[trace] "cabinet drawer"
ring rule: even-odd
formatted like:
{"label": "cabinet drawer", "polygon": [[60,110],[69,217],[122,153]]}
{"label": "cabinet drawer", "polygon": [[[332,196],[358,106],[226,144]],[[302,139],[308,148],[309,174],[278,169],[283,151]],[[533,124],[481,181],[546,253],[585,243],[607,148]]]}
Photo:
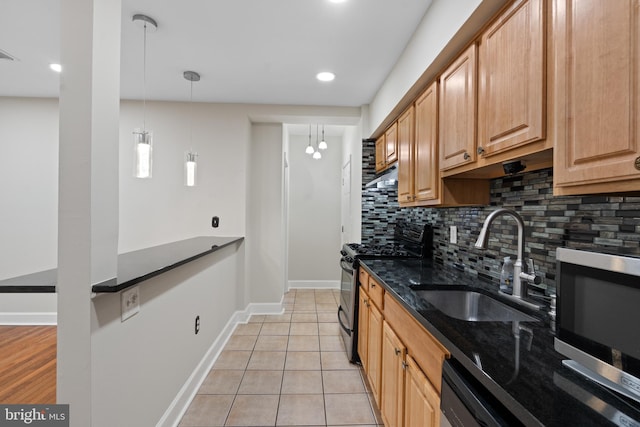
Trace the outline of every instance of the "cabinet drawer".
{"label": "cabinet drawer", "polygon": [[360,267],[359,270],[358,276],[359,282],[360,285],[366,289],[364,290],[368,290],[368,283],[369,275],[366,270]]}
{"label": "cabinet drawer", "polygon": [[370,298],[376,305],[380,310],[383,310],[383,306],[384,290],[382,286],[376,282],[373,278],[369,277],[369,294]]}
{"label": "cabinet drawer", "polygon": [[442,366],[444,359],[449,357],[450,353],[391,296],[388,293],[384,295],[384,316],[387,321],[394,329],[397,335],[404,343],[407,348],[407,353],[411,355],[439,394],[441,387]]}

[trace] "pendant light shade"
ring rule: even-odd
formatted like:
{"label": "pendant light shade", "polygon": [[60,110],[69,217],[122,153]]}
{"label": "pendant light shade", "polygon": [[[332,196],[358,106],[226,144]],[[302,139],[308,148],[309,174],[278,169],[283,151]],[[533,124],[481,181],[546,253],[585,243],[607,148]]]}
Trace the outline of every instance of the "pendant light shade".
{"label": "pendant light shade", "polygon": [[151,178],[152,170],[152,134],[147,131],[136,129],[134,132],[134,175],[138,178]]}
{"label": "pendant light shade", "polygon": [[306,148],[305,153],[308,154],[314,154],[314,150],[311,144],[311,125],[309,125],[309,136],[308,145]]}
{"label": "pendant light shade", "polygon": [[197,169],[197,163],[196,159],[198,154],[190,151],[190,152],[186,153],[185,159],[184,178],[185,176],[184,184],[189,187],[192,187],[196,185]]}
{"label": "pendant light shade", "polygon": [[[196,159],[198,154],[190,150],[185,156],[184,173],[184,184],[189,187],[192,187],[196,185],[197,169],[197,164]],[[190,145],[192,146],[193,142],[192,134],[193,134],[192,130],[193,114],[192,110],[193,106],[193,82],[196,82],[200,80],[200,76],[197,72],[191,71],[185,71],[182,76],[190,82]]]}
{"label": "pendant light shade", "polygon": [[[317,148],[313,154],[313,159],[314,159],[318,160],[322,158],[322,156],[318,148]],[[316,125],[316,147],[318,147],[318,125]]]}
{"label": "pendant light shade", "polygon": [[321,150],[325,150],[329,147],[328,146],[325,140],[324,130],[324,126],[323,124],[322,131],[322,138],[318,146],[319,149]]}
{"label": "pendant light shade", "polygon": [[134,176],[138,178],[152,178],[152,132],[146,129],[146,40],[148,31],[154,31],[158,28],[156,21],[145,15],[137,14],[132,17],[132,21],[143,29],[143,123],[142,128],[136,128],[133,133],[134,137]]}

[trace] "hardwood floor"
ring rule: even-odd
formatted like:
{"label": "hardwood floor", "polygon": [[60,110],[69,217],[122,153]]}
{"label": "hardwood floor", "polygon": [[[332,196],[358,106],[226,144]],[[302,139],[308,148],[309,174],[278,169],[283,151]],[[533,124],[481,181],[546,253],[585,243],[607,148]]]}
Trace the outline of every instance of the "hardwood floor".
{"label": "hardwood floor", "polygon": [[7,404],[47,404],[56,402],[56,363],[57,339],[55,326],[0,326],[0,403]]}

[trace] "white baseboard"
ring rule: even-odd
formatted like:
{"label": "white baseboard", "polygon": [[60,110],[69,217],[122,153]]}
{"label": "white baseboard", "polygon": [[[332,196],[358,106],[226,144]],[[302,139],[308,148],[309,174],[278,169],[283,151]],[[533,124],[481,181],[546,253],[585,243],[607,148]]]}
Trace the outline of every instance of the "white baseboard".
{"label": "white baseboard", "polygon": [[340,280],[312,280],[294,281],[292,280],[288,282],[288,289],[340,289]]}
{"label": "white baseboard", "polygon": [[156,425],[156,427],[163,427],[167,426],[177,427],[203,382],[238,324],[247,323],[251,315],[274,314],[281,314],[284,312],[282,301],[279,303],[250,303],[244,311],[235,311],[220,334],[215,340],[187,380],[163,415]]}
{"label": "white baseboard", "polygon": [[2,312],[0,315],[0,325],[57,325],[57,312],[26,312],[22,313],[18,312],[13,313],[11,312]]}

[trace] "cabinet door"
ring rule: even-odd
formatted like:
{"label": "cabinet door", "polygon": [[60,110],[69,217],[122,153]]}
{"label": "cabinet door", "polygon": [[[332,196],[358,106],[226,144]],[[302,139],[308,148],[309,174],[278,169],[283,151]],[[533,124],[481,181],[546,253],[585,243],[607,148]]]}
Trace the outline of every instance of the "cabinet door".
{"label": "cabinet door", "polygon": [[386,165],[386,147],[385,136],[383,135],[376,140],[375,149],[375,159],[376,163],[375,168],[375,172],[379,172],[385,169]]}
{"label": "cabinet door", "polygon": [[440,177],[438,163],[438,155],[437,124],[438,116],[437,112],[438,100],[437,94],[438,88],[437,82],[433,82],[427,89],[415,102],[415,179],[415,195],[417,201],[423,201],[439,199],[439,195]]}
{"label": "cabinet door", "polygon": [[445,170],[476,161],[476,89],[477,69],[476,60],[476,45],[472,44],[440,77],[439,145],[440,151],[440,169]]}
{"label": "cabinet door", "polygon": [[518,0],[483,34],[479,48],[478,143],[478,153],[486,157],[520,146],[543,139],[545,135],[545,50],[544,0]]}
{"label": "cabinet door", "polygon": [[381,313],[374,304],[369,304],[369,316],[367,360],[367,365],[366,370],[372,392],[378,405],[380,404],[380,391],[381,369],[382,332],[383,322],[383,318]]}
{"label": "cabinet door", "polygon": [[386,164],[389,165],[398,160],[398,156],[397,147],[397,121],[385,132],[386,148]]}
{"label": "cabinet door", "polygon": [[398,120],[398,200],[400,204],[411,202],[415,199],[414,192],[414,108],[412,105]]}
{"label": "cabinet door", "polygon": [[405,394],[404,421],[404,427],[440,427],[440,397],[438,393],[410,356],[406,356]]}
{"label": "cabinet door", "polygon": [[382,354],[381,401],[380,408],[382,418],[386,427],[399,427],[403,426],[404,407],[404,368],[406,348],[386,321],[383,325]]}
{"label": "cabinet door", "polygon": [[368,331],[369,319],[368,296],[362,287],[360,287],[359,292],[358,324],[357,349],[363,368],[366,372],[368,367],[367,363],[368,351],[368,339],[369,329]]}
{"label": "cabinet door", "polygon": [[554,194],[581,194],[597,192],[630,191],[640,190],[640,158],[640,26],[640,1],[572,0],[554,0],[553,5],[553,67],[553,85],[556,104],[554,114],[555,131],[554,166]]}

